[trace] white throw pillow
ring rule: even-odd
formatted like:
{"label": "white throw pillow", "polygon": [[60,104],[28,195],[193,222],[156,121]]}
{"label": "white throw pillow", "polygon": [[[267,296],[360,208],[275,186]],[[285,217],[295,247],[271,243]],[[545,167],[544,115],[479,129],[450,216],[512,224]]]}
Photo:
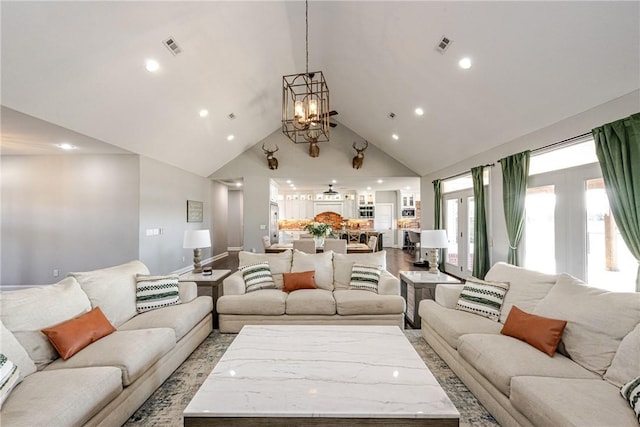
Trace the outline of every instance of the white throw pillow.
{"label": "white throw pillow", "polygon": [[7,358],[17,365],[20,370],[22,379],[38,371],[34,363],[30,358],[24,347],[22,347],[15,336],[0,321],[0,351],[7,356]]}
{"label": "white throw pillow", "polygon": [[280,253],[255,253],[244,251],[239,251],[239,267],[265,262],[269,262],[270,269],[273,276],[273,281],[278,289],[283,289],[283,281],[282,274],[291,272],[291,266],[293,253],[290,249]]}
{"label": "white throw pillow", "polygon": [[624,337],[614,356],[611,364],[605,373],[604,378],[613,384],[619,387],[628,382],[640,373],[640,324],[638,324],[631,332]]}
{"label": "white throw pillow", "polygon": [[136,274],[146,275],[150,274],[148,269],[141,261],[132,261],[118,266],[84,272],[75,272],[68,274],[76,279],[89,298],[93,307],[100,307],[107,318],[116,328],[137,315],[136,304]]}
{"label": "white throw pillow", "polygon": [[7,358],[5,354],[0,353],[0,408],[9,395],[9,394],[17,384],[21,381],[19,368]]}
{"label": "white throw pillow", "polygon": [[178,275],[157,276],[143,275],[138,274],[136,277],[136,307],[138,312],[141,313],[181,303],[179,294]]}
{"label": "white throw pillow", "polygon": [[0,304],[2,308],[0,315],[2,322],[12,333],[38,367],[40,369],[58,358],[58,354],[41,330],[58,324],[78,316],[91,310],[91,302],[76,280],[72,277],[67,277],[56,284],[42,287],[12,291],[0,292]]}
{"label": "white throw pillow", "polygon": [[488,281],[503,282],[509,283],[509,290],[504,299],[501,310],[500,318],[500,322],[504,324],[512,306],[517,305],[521,310],[532,313],[537,304],[545,297],[557,281],[558,275],[547,274],[527,269],[502,262],[498,262],[488,271],[484,279]]}
{"label": "white throw pillow", "polygon": [[534,310],[534,314],[554,318],[559,318],[567,321],[562,340],[564,348],[572,360],[584,367],[602,376],[610,365],[622,339],[640,323],[640,293],[611,292],[601,289],[588,286],[578,279],[566,274],[561,274],[556,284]]}
{"label": "white throw pillow", "polygon": [[356,254],[340,254],[334,253],[333,260],[334,280],[335,289],[349,289],[352,269],[354,263],[373,265],[379,266],[384,271],[386,268],[386,251],[380,251],[380,252]]}
{"label": "white throw pillow", "polygon": [[291,272],[296,272],[315,271],[315,281],[318,288],[332,291],[334,290],[333,279],[333,264],[332,262],[333,252],[331,251],[325,253],[309,254],[295,249],[293,256]]}
{"label": "white throw pillow", "polygon": [[480,316],[486,317],[497,322],[500,317],[501,308],[506,294],[509,289],[509,283],[485,281],[473,277],[466,279],[464,287],[460,294],[455,310],[467,311]]}
{"label": "white throw pillow", "polygon": [[245,283],[246,293],[263,289],[276,289],[268,261],[240,267],[238,268],[242,273]]}

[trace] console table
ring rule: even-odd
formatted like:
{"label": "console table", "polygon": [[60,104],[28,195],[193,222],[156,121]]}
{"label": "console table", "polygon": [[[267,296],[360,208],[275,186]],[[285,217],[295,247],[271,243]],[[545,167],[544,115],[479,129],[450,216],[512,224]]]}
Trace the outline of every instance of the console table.
{"label": "console table", "polygon": [[179,282],[195,282],[198,287],[198,296],[211,296],[213,300],[213,329],[219,329],[218,316],[216,308],[217,299],[222,295],[222,280],[231,273],[231,270],[225,269],[220,270],[212,270],[212,275],[204,275],[201,273],[186,273],[179,276]]}
{"label": "console table", "polygon": [[435,299],[435,289],[438,284],[463,284],[461,280],[445,273],[441,272],[437,274],[430,273],[427,271],[399,271],[401,283],[401,294],[407,302],[406,307],[405,317],[408,323],[414,328],[421,328],[421,318],[418,312],[420,301],[424,299]]}

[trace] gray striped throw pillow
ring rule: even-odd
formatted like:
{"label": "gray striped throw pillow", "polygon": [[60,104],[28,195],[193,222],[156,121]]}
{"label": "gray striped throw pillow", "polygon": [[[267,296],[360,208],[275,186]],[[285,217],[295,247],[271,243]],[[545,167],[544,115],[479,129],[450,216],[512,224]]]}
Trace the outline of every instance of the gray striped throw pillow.
{"label": "gray striped throw pillow", "polygon": [[17,366],[10,361],[4,354],[0,353],[0,408],[12,390],[20,381],[20,372]]}
{"label": "gray striped throw pillow", "polygon": [[261,263],[253,264],[240,267],[239,268],[242,272],[246,288],[246,292],[250,292],[263,289],[277,289],[273,279],[269,264],[268,262],[263,262]]}
{"label": "gray striped throw pillow", "polygon": [[159,276],[143,275],[138,274],[136,277],[136,310],[140,313],[181,303],[179,296],[178,283],[178,275]]}
{"label": "gray striped throw pillow", "polygon": [[490,319],[497,322],[499,319],[502,305],[506,294],[509,288],[509,283],[503,282],[489,282],[472,277],[467,279],[464,287],[457,302],[456,309],[473,313]]}
{"label": "gray striped throw pillow", "polygon": [[381,270],[378,266],[365,264],[354,263],[352,269],[350,284],[349,285],[349,289],[354,290],[365,290],[378,293],[378,284],[381,274]]}

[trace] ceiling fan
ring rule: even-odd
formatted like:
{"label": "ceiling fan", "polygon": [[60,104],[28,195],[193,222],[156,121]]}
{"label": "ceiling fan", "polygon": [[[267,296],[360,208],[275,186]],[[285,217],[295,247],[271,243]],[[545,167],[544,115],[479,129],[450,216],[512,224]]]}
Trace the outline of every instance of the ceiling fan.
{"label": "ceiling fan", "polygon": [[333,185],[331,184],[329,184],[329,189],[323,192],[323,194],[329,195],[333,195],[338,194],[338,192],[332,189]]}
{"label": "ceiling fan", "polygon": [[[320,117],[321,119],[325,117],[328,114],[330,117],[338,114],[338,112],[334,110],[331,110],[329,113],[321,114]],[[330,127],[335,128],[337,125],[337,123],[330,122],[329,125]]]}

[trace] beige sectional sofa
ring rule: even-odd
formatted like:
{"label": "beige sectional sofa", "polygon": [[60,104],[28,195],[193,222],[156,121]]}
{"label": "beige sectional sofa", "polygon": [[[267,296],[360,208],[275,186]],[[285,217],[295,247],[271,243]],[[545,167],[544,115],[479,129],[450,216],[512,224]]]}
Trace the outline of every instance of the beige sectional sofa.
{"label": "beige sectional sofa", "polygon": [[[276,254],[261,254],[246,252],[239,252],[239,267],[268,261],[277,289],[265,289],[247,292],[241,270],[223,280],[223,295],[217,300],[217,310],[219,317],[220,331],[224,333],[237,333],[244,325],[292,323],[299,324],[353,324],[396,325],[403,328],[404,299],[400,295],[400,281],[386,270],[386,255],[384,251],[367,254],[338,254],[331,252],[312,254],[289,250]],[[379,266],[383,269],[378,286],[378,292],[349,289],[353,263],[369,264]],[[318,289],[302,289],[288,293],[283,291],[283,273],[315,271],[315,281]]]}
{"label": "beige sectional sofa", "polygon": [[[121,426],[135,411],[193,351],[212,331],[212,297],[197,297],[196,283],[179,283],[180,304],[138,314],[136,310],[136,274],[149,274],[148,269],[140,262],[134,261],[119,266],[89,272],[75,273],[54,285],[0,293],[1,344],[0,351],[20,369],[22,380],[9,395],[2,406],[0,417],[2,426]],[[76,317],[94,308],[100,307],[107,319],[117,330],[83,349],[65,361],[60,358],[40,330]]]}
{"label": "beige sectional sofa", "polygon": [[[471,390],[502,426],[559,426],[568,427],[639,426],[628,403],[620,394],[620,387],[640,374],[640,293],[613,293],[590,287],[566,274],[548,275],[498,262],[487,274],[486,280],[510,283],[498,322],[467,312],[455,309],[463,285],[439,285],[436,289],[436,301],[423,300],[419,307],[423,337]],[[500,333],[509,312],[514,305],[527,312],[567,322],[558,351],[551,357],[524,342]]]}

